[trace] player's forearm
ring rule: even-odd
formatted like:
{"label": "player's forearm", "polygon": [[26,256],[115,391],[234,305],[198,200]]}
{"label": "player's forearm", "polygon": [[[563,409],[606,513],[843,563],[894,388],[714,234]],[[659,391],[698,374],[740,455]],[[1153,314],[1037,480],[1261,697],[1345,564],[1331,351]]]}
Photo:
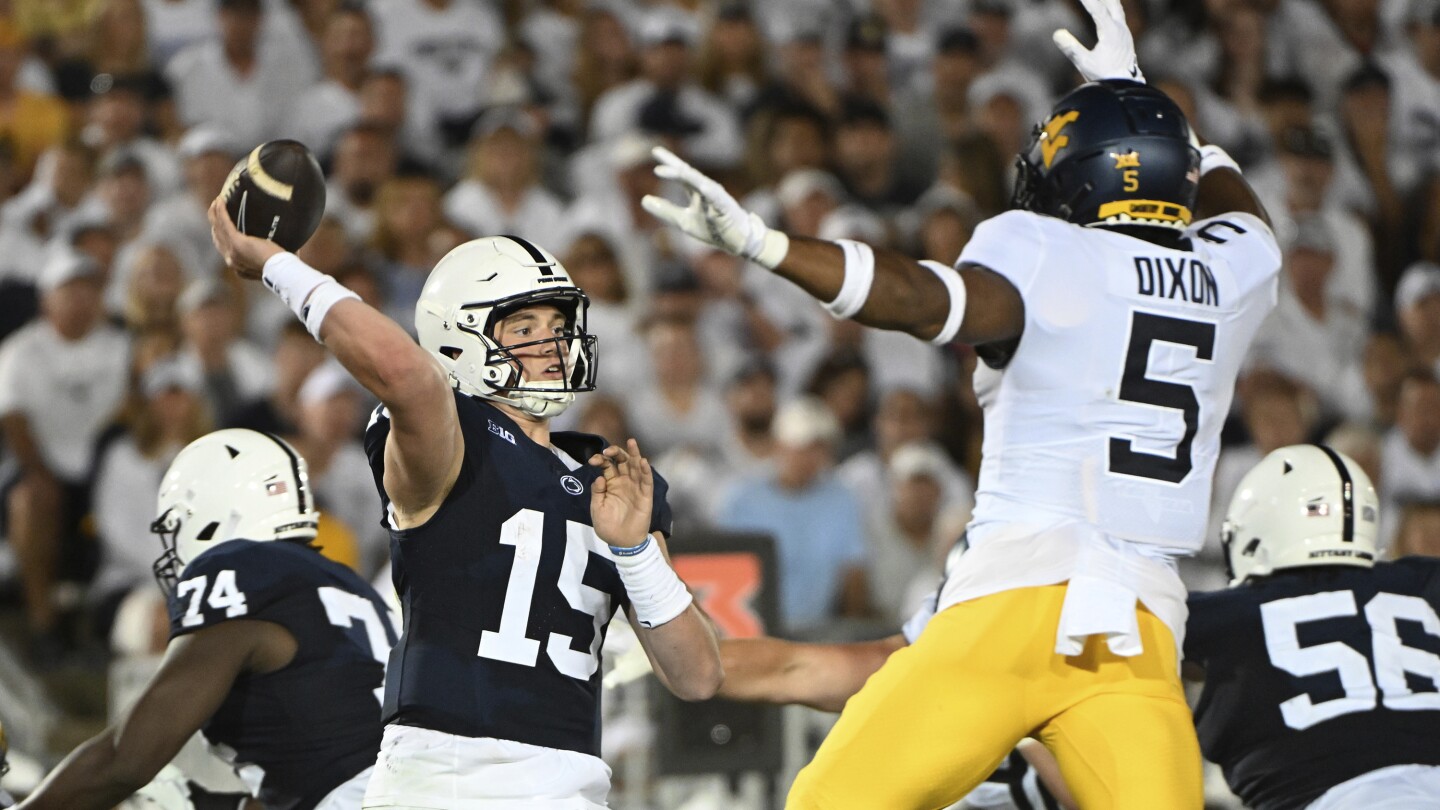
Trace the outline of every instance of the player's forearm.
{"label": "player's forearm", "polygon": [[164,764],[143,761],[143,757],[132,754],[123,755],[119,749],[115,729],[109,728],[77,748],[52,772],[35,792],[18,806],[17,810],[108,810],[148,783]]}
{"label": "player's forearm", "polygon": [[1270,220],[1264,206],[1248,183],[1240,173],[1231,169],[1219,168],[1207,172],[1201,179],[1198,190],[1195,215],[1196,219],[1204,219],[1233,212],[1251,213],[1270,225]]}
{"label": "player's forearm", "polygon": [[657,675],[670,691],[683,700],[692,701],[706,700],[715,696],[724,678],[718,644],[713,628],[696,605],[692,604],[677,617],[657,627],[647,628],[633,622],[637,633],[652,661]]}
{"label": "player's forearm", "polygon": [[[874,248],[875,267],[874,279],[864,303],[852,319],[865,325],[888,330],[903,331],[923,339],[930,339],[940,332],[948,314],[950,300],[946,287],[932,271],[899,252],[882,248]],[[840,294],[846,273],[846,261],[843,251],[835,242],[792,236],[787,254],[773,272],[791,281],[822,302],[831,302]]]}
{"label": "player's forearm", "polygon": [[724,639],[720,641],[720,654],[725,678],[716,696],[738,701],[769,703],[782,705],[795,704],[814,705],[818,702],[828,703],[820,693],[823,679],[815,679],[807,664],[807,653],[813,645],[767,637],[741,639]]}
{"label": "player's forearm", "polygon": [[904,646],[904,637],[897,635],[870,642],[831,644],[802,643],[767,637],[748,639],[726,639],[721,641],[721,659],[726,674],[718,696],[740,701],[804,705],[823,711],[838,712],[895,650]]}

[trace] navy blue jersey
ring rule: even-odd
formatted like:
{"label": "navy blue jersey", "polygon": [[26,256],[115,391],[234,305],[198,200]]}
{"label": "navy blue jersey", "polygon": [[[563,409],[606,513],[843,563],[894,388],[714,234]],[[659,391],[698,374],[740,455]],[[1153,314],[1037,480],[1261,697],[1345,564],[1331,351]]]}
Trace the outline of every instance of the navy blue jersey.
{"label": "navy blue jersey", "polygon": [[1232,589],[1191,595],[1185,645],[1185,659],[1205,667],[1205,687],[1194,715],[1204,756],[1220,765],[1232,790],[1251,807],[1268,810],[1305,807],[1334,785],[1376,769],[1401,764],[1440,764],[1440,559],[1412,557],[1366,569],[1337,566],[1286,571]]}
{"label": "navy blue jersey", "polygon": [[268,621],[286,629],[298,643],[294,659],[285,667],[272,673],[240,675],[221,707],[201,729],[208,741],[232,761],[248,784],[259,780],[259,797],[269,810],[307,810],[341,784],[375,763],[383,729],[380,710],[385,658],[397,637],[379,594],[347,567],[329,560],[310,547],[295,542],[231,540],[206,551],[187,565],[170,602],[171,637],[192,633],[228,620]]}
{"label": "navy blue jersey", "polygon": [[[553,432],[550,441],[581,466],[573,470],[550,449],[528,439],[516,423],[490,403],[456,393],[455,399],[465,446],[460,474],[444,502],[426,524],[402,531],[390,526],[394,584],[402,605],[404,628],[390,660],[384,720],[468,737],[488,737],[600,755],[600,649],[610,618],[629,602],[614,563],[590,524],[591,483],[602,473],[584,462],[606,445],[598,436]],[[372,419],[364,440],[376,482],[388,511],[389,501],[383,490],[384,448],[391,422],[382,407]],[[651,530],[669,534],[671,521],[664,480],[656,475]]]}

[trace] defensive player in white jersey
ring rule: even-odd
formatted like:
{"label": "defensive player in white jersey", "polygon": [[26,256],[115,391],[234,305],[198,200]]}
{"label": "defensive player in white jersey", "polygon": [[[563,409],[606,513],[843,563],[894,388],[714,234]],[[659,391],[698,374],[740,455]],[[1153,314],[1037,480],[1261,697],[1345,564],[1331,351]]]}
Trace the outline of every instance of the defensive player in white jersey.
{"label": "defensive player in white jersey", "polygon": [[983,459],[968,552],[942,590],[939,612],[915,643],[895,653],[846,706],[838,723],[790,791],[790,808],[935,808],[953,802],[995,769],[1022,737],[1035,736],[1054,753],[1082,808],[1189,810],[1202,807],[1201,758],[1176,668],[1187,608],[1173,558],[1194,553],[1202,544],[1219,435],[1243,356],[1258,326],[1275,302],[1280,253],[1262,207],[1228,156],[1214,146],[1200,148],[1179,108],[1142,81],[1119,0],[1085,0],[1100,36],[1088,52],[1063,31],[1056,39],[1089,82],[1058,101],[1019,161],[1014,209],[980,225],[954,269],[854,242],[793,238],[768,228],[715,182],[662,149],[656,174],[686,187],[688,206],[648,196],[646,210],[696,238],[770,268],[822,301],[835,315],[942,344],[956,340],[976,345],[986,365],[977,378],[986,417]]}

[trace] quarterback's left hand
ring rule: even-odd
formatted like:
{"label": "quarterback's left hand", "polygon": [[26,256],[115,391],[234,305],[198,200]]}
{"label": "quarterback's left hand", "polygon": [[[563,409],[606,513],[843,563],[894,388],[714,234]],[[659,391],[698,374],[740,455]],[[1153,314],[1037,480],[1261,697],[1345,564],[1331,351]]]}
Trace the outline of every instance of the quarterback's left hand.
{"label": "quarterback's left hand", "polygon": [[1133,37],[1127,25],[1121,0],[1080,0],[1094,21],[1097,33],[1097,43],[1093,49],[1086,49],[1067,29],[1056,30],[1052,36],[1053,41],[1087,81],[1121,79],[1144,83],[1145,79],[1139,68]]}
{"label": "quarterback's left hand", "polygon": [[674,180],[684,185],[689,197],[689,204],[683,208],[668,200],[654,195],[646,195],[641,202],[646,211],[690,235],[723,251],[752,260],[768,268],[777,266],[788,251],[789,239],[784,233],[770,229],[758,216],[742,207],[718,182],[704,174],[665,148],[657,146],[651,151],[658,163],[653,172],[660,178]]}
{"label": "quarterback's left hand", "polygon": [[631,547],[639,544],[648,538],[653,506],[653,475],[649,461],[641,455],[636,440],[632,438],[628,440],[625,448],[613,445],[588,459],[591,466],[603,467],[603,474],[592,483],[591,511],[593,528],[598,536],[609,545],[617,547]]}

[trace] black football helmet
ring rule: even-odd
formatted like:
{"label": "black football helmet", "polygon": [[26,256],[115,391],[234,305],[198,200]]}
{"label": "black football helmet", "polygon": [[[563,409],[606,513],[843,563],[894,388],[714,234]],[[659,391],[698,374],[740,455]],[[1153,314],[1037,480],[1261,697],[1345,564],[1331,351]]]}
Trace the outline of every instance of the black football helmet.
{"label": "black football helmet", "polygon": [[1163,92],[1144,84],[1119,79],[1084,84],[1060,99],[1044,122],[1037,125],[1028,148],[1017,158],[1017,175],[1012,207],[1049,215],[1082,225],[1141,225],[1182,229],[1191,223],[1198,188],[1200,155],[1197,142],[1180,108]]}

